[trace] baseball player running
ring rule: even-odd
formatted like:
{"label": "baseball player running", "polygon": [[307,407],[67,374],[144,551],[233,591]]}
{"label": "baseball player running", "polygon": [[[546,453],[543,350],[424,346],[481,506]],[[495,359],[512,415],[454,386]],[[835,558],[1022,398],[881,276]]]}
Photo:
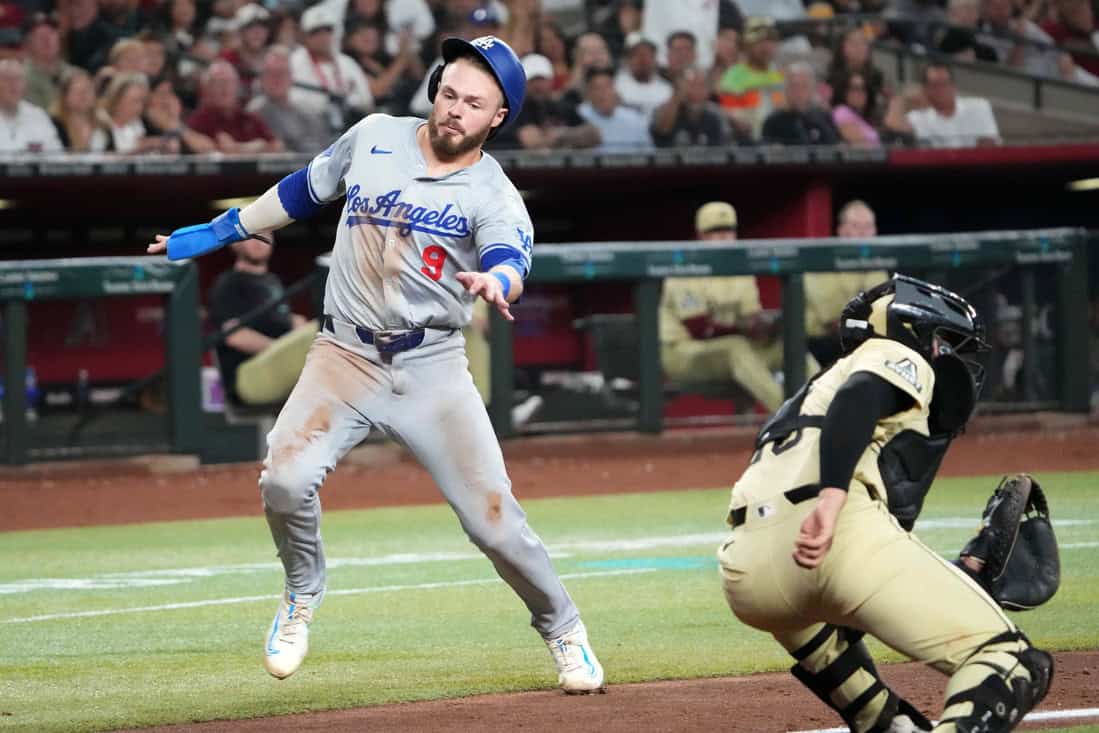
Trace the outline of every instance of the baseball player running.
{"label": "baseball player running", "polygon": [[467,368],[460,329],[470,321],[472,304],[479,296],[512,321],[509,304],[518,300],[531,263],[533,230],[525,205],[497,162],[481,150],[485,140],[517,117],[525,94],[525,75],[512,49],[499,39],[488,35],[471,41],[449,38],[442,44],[445,63],[434,72],[428,90],[434,105],[429,120],[373,114],[360,121],[303,169],[288,176],[243,210],[231,209],[207,224],[182,228],[148,246],[149,253],[167,252],[170,259],[191,257],[316,214],[327,202],[345,198],[327,283],[321,331],[311,349],[301,375],[270,433],[260,485],[266,516],[286,574],[285,593],[266,637],[264,660],[267,671],[281,680],[296,672],[307,652],[309,628],[325,590],[325,562],[320,530],[320,486],[342,456],[375,429],[407,447],[430,472],[471,540],[488,556],[499,574],[525,603],[556,664],[559,684],[568,694],[601,691],[605,678],[577,609],[554,570],[546,550],[513,495],[500,448]]}
{"label": "baseball player running", "polygon": [[969,571],[949,563],[907,531],[918,512],[950,438],[959,432],[972,413],[983,375],[976,354],[986,349],[981,319],[966,300],[942,288],[900,275],[850,300],[841,317],[843,356],[789,399],[761,429],[750,464],[733,488],[729,518],[733,533],[718,551],[724,594],[734,614],[743,622],[772,634],[796,659],[792,674],[843,717],[854,732],[931,730],[928,720],[884,685],[861,638],[869,633],[889,646],[950,676],[942,717],[935,730],[971,733],[1011,731],[1046,694],[1053,672],[1052,656],[1031,644],[974,577],[986,556],[967,545]]}

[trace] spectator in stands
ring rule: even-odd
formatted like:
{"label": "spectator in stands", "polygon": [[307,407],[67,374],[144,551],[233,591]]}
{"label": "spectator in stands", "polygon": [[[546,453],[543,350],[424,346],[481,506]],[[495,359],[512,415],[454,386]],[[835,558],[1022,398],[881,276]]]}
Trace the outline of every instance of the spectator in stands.
{"label": "spectator in stands", "polygon": [[507,17],[501,37],[507,42],[520,57],[535,52],[538,32],[542,14],[540,0],[511,0],[507,6]]}
{"label": "spectator in stands", "polygon": [[685,69],[676,85],[674,94],[652,114],[651,132],[653,141],[658,147],[685,146],[690,145],[719,146],[727,144],[731,138],[730,124],[717,105],[710,101],[710,89],[706,74],[698,68]]}
{"label": "spectator in stands", "polygon": [[652,114],[653,110],[663,104],[672,96],[673,90],[672,85],[657,73],[656,57],[657,45],[642,36],[640,32],[633,32],[625,41],[626,57],[615,78],[615,88],[623,104],[637,110],[649,118]]}
{"label": "spectator in stands", "polygon": [[723,26],[718,31],[714,47],[714,60],[708,71],[708,86],[713,92],[717,92],[721,79],[727,71],[739,61],[740,53],[740,32],[737,28],[730,26]]}
{"label": "spectator in stands", "polygon": [[107,66],[100,70],[107,75],[121,73],[144,73],[146,66],[146,54],[144,46],[141,42],[133,38],[122,38],[114,43],[108,54],[107,61]]}
{"label": "spectator in stands", "polygon": [[[663,368],[669,379],[684,381],[712,381],[725,380],[738,383],[770,411],[777,409],[783,401],[783,389],[773,374],[782,368],[783,360],[778,314],[762,308],[755,276],[747,275],[727,277],[676,277],[665,280],[660,308],[660,337]],[[695,223],[698,240],[728,245],[736,239],[737,215],[731,204],[715,201],[704,205],[696,212]],[[811,356],[807,356],[807,376],[817,372],[817,365]]]}
{"label": "spectator in stands", "polygon": [[142,71],[150,81],[151,86],[155,86],[161,79],[171,79],[175,84],[175,75],[174,70],[170,68],[168,62],[165,37],[152,30],[145,30],[137,38],[141,41],[145,54],[145,59]]}
{"label": "spectator in stands", "polygon": [[946,15],[941,5],[935,0],[892,0],[883,13],[889,24],[891,34],[906,44],[919,44],[926,47],[930,41],[931,32],[946,20]]}
{"label": "spectator in stands", "polygon": [[242,109],[240,97],[240,80],[233,66],[224,60],[218,60],[211,64],[203,74],[200,105],[187,119],[188,126],[214,140],[220,152],[235,154],[252,154],[282,151],[283,146],[264,121],[257,116]]}
{"label": "spectator in stands", "polygon": [[[821,365],[831,364],[840,355],[839,326],[838,317],[845,303],[861,291],[867,290],[888,279],[889,273],[880,270],[861,272],[823,272],[807,273],[802,277],[806,303],[805,326],[809,350]],[[838,215],[836,237],[864,242],[877,236],[876,218],[874,212],[867,203],[861,200],[852,200],[841,208]]]}
{"label": "spectator in stands", "polygon": [[998,62],[996,50],[985,44],[977,34],[980,17],[980,0],[950,0],[948,7],[948,25],[935,29],[932,36],[933,45],[941,52],[966,61]]}
{"label": "spectator in stands", "polygon": [[349,25],[344,47],[345,52],[361,66],[368,79],[372,95],[378,108],[388,108],[395,113],[403,113],[424,75],[424,68],[416,49],[415,39],[407,31],[401,34],[396,56],[390,56],[383,47],[383,34],[379,27],[371,24]]}
{"label": "spectator in stands", "polygon": [[806,6],[801,0],[737,0],[736,5],[745,16],[768,17],[776,21],[792,21],[801,20],[806,17]]}
{"label": "spectator in stands", "polygon": [[106,62],[107,54],[116,39],[116,31],[100,17],[98,0],[71,0],[63,7],[62,22],[69,29],[65,35],[66,55],[68,61],[93,73]]}
{"label": "spectator in stands", "polygon": [[[675,52],[669,45],[659,59],[661,64],[670,67],[667,72],[669,80],[677,79],[684,68],[695,66],[707,68],[713,63],[715,42],[719,27],[724,26],[742,27],[743,19],[736,3],[729,0],[677,0],[670,2],[644,2],[642,31],[647,37],[668,40],[678,31],[689,35],[691,59],[683,58],[676,62],[670,56]],[[679,52],[686,56],[688,49],[683,48]]]}
{"label": "spectator in stands", "polygon": [[[587,29],[599,33],[606,41],[613,58],[621,58],[625,51],[626,39],[633,32],[643,32],[642,23],[642,10],[643,2],[639,0],[611,0],[605,5],[603,10],[598,10],[593,13],[593,22]],[[661,37],[657,35],[651,37]]]}
{"label": "spectator in stands", "polygon": [[661,72],[668,81],[678,80],[685,69],[695,66],[698,61],[697,40],[692,32],[684,30],[677,30],[668,35],[666,42],[666,63]]}
{"label": "spectator in stands", "polygon": [[22,62],[16,59],[1,59],[0,64],[0,153],[22,153],[61,152],[63,147],[46,112],[41,108],[24,99],[25,85],[25,68]]}
{"label": "spectator in stands", "polygon": [[348,55],[335,51],[333,33],[336,21],[332,13],[322,4],[307,9],[302,16],[303,45],[292,51],[290,58],[291,70],[294,83],[291,99],[295,105],[312,114],[325,117],[333,133],[340,133],[351,123],[374,108],[374,102],[369,83],[362,69]]}
{"label": "spectator in stands", "polygon": [[1042,28],[1060,47],[1069,52],[1074,63],[1093,76],[1099,77],[1099,31],[1096,26],[1095,11],[1089,0],[1054,0],[1055,19],[1044,24]]}
{"label": "spectator in stands", "polygon": [[473,0],[451,0],[444,8],[446,12],[440,27],[453,28],[453,31],[438,35],[436,39],[436,59],[429,67],[419,87],[413,95],[409,108],[413,114],[423,117],[430,116],[432,106],[427,95],[427,89],[432,71],[443,63],[441,52],[441,44],[444,36],[456,36],[469,41],[484,35],[499,35],[501,31],[501,24],[499,16],[491,6],[480,7],[480,3]]}
{"label": "spectator in stands", "polygon": [[833,87],[839,84],[840,80],[851,74],[858,73],[867,82],[869,90],[876,96],[887,92],[882,71],[874,65],[871,58],[869,41],[865,32],[860,26],[847,30],[842,36],[838,45],[834,48],[827,74],[827,82]]}
{"label": "spectator in stands", "polygon": [[111,138],[110,149],[119,154],[162,153],[177,153],[181,151],[178,137],[149,135],[142,121],[142,116],[149,90],[146,78],[139,72],[124,72],[112,75],[100,99],[100,117],[109,130]]}
{"label": "spectator in stands", "polygon": [[130,37],[137,34],[142,26],[142,20],[138,11],[138,3],[130,0],[99,0],[99,16],[112,30],[116,38]]}
{"label": "spectator in stands", "polygon": [[605,40],[599,34],[589,32],[581,35],[576,39],[572,53],[573,63],[570,82],[563,95],[569,104],[577,106],[583,101],[584,89],[588,72],[593,69],[600,69],[613,67],[614,63]]}
{"label": "spectator in stands", "polygon": [[[259,405],[280,402],[288,396],[304,364],[309,347],[318,330],[317,323],[291,311],[286,301],[277,304],[243,326],[231,332],[216,347],[219,371],[225,393],[234,403]],[[227,332],[241,324],[241,318],[264,305],[275,302],[284,295],[285,289],[279,277],[268,270],[273,246],[257,239],[249,239],[232,245],[235,260],[233,268],[221,274],[210,289],[209,314],[211,325],[220,331]],[[273,239],[271,231],[264,235]]]}
{"label": "spectator in stands", "polygon": [[527,79],[526,98],[516,122],[502,130],[492,143],[496,148],[521,148],[531,150],[543,150],[555,148],[588,148],[598,145],[601,140],[599,130],[582,119],[573,107],[562,100],[555,99],[552,94],[552,83],[553,69],[548,59],[537,54],[529,54],[521,60]]}
{"label": "spectator in stands", "polygon": [[564,35],[559,26],[549,20],[543,20],[540,26],[537,53],[545,57],[550,61],[554,73],[551,85],[553,92],[557,92],[565,88],[569,82],[571,70],[568,54],[568,44]]}
{"label": "spectator in stands", "polygon": [[99,153],[112,151],[112,141],[110,133],[97,114],[95,90],[90,75],[78,67],[72,67],[62,77],[58,95],[50,107],[50,116],[61,144],[70,153]]}
{"label": "spectator in stands", "polygon": [[968,147],[976,145],[991,145],[1000,143],[999,130],[988,100],[978,97],[958,97],[951,68],[941,63],[931,63],[924,69],[922,81],[929,108],[909,112],[906,117],[920,143],[936,147]]}
{"label": "spectator in stands", "polygon": [[614,86],[614,71],[610,68],[589,70],[586,85],[586,101],[578,107],[577,112],[584,120],[598,129],[601,137],[601,145],[596,149],[600,152],[633,152],[651,149],[652,142],[648,129],[648,120],[642,113],[621,104]]}
{"label": "spectator in stands", "polygon": [[728,70],[721,79],[718,87],[719,99],[722,107],[738,131],[743,135],[758,138],[764,119],[774,110],[782,105],[783,73],[773,65],[778,34],[773,21],[765,17],[752,17],[747,20],[744,35],[744,51],[740,61]]}
{"label": "spectator in stands", "polygon": [[883,119],[880,133],[883,144],[915,145],[917,141],[914,130],[908,119],[908,114],[913,111],[924,110],[929,106],[921,84],[908,84],[901,91],[890,98]]}
{"label": "spectator in stands", "polygon": [[176,139],[179,144],[179,152],[183,154],[202,154],[216,152],[217,146],[213,139],[187,126],[183,120],[183,106],[169,79],[162,79],[153,85],[146,102],[143,121],[148,134],[162,137],[167,140]]}
{"label": "spectator in stands", "polygon": [[878,112],[876,95],[861,73],[855,72],[839,78],[832,88],[832,119],[843,142],[855,145],[874,146],[881,144],[881,138],[875,126]]}
{"label": "spectator in stands", "polygon": [[296,107],[290,101],[291,75],[288,50],[280,46],[275,46],[267,51],[259,81],[261,93],[254,97],[248,106],[248,111],[260,117],[289,151],[314,154],[325,149],[332,139],[331,132],[323,120]]}
{"label": "spectator in stands", "polygon": [[763,142],[788,145],[838,144],[841,139],[830,113],[817,104],[817,82],[815,73],[811,65],[802,60],[787,65],[785,72],[785,107],[771,113],[765,121],[762,130]]}
{"label": "spectator in stands", "polygon": [[1035,23],[1021,14],[1016,14],[1013,0],[982,0],[979,26],[981,41],[993,49],[999,62],[1009,67],[1031,74],[1046,77],[1054,77],[1059,74],[1057,66],[1057,51],[1043,50],[1042,46],[1055,46],[1051,37]]}
{"label": "spectator in stands", "polygon": [[260,73],[263,65],[270,34],[270,13],[259,4],[249,3],[239,8],[234,17],[234,25],[239,40],[235,47],[223,50],[220,56],[235,68],[241,81],[245,99],[250,98],[253,92],[254,84]]}
{"label": "spectator in stands", "polygon": [[28,24],[24,32],[23,45],[26,84],[25,99],[33,104],[44,109],[49,108],[57,99],[61,80],[73,67],[65,61],[62,55],[61,41],[56,20],[51,16],[36,14]]}

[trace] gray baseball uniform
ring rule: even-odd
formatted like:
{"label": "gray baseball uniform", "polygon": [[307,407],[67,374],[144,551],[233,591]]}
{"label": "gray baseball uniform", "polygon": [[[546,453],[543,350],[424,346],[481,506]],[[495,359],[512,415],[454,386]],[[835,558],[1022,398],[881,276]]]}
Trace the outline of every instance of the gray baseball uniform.
{"label": "gray baseball uniform", "polygon": [[[481,270],[484,262],[506,256],[529,269],[534,234],[524,203],[496,161],[486,154],[475,165],[439,178],[431,177],[415,136],[424,120],[375,114],[363,119],[309,165],[310,196],[317,202],[346,198],[337,233],[325,299],[326,318],[301,375],[270,434],[260,484],[267,518],[286,572],[288,591],[318,594],[325,586],[324,552],[320,534],[320,485],[342,456],[375,429],[407,447],[432,475],[471,540],[490,558],[501,577],[514,589],[532,613],[532,625],[547,639],[565,632],[579,620],[579,613],[554,570],[544,546],[525,521],[525,514],[512,494],[498,441],[469,373],[460,328],[470,322],[473,299],[456,279],[456,272]],[[425,328],[422,344],[397,353],[381,353],[370,341],[377,330],[396,331]]]}

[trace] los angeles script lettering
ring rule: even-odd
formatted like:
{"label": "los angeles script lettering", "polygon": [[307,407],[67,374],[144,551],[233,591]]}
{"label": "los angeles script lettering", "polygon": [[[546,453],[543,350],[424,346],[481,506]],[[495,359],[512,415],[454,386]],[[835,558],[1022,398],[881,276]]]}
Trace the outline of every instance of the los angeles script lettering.
{"label": "los angeles script lettering", "polygon": [[453,205],[448,204],[440,211],[400,200],[400,190],[396,189],[374,199],[372,205],[369,196],[359,196],[361,189],[360,184],[355,184],[347,191],[347,208],[349,214],[364,214],[374,218],[385,219],[394,224],[402,225],[400,230],[401,236],[407,236],[412,229],[424,230],[429,229],[436,233],[447,232],[460,237],[468,236],[470,232],[468,218],[449,213]]}

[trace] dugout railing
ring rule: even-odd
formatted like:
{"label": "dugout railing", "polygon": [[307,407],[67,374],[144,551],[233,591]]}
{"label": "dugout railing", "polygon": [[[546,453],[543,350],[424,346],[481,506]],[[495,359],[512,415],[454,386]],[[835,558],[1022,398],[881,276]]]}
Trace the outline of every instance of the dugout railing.
{"label": "dugout railing", "polygon": [[[201,338],[199,319],[198,274],[193,262],[171,262],[157,257],[109,257],[12,261],[0,261],[0,302],[3,318],[4,380],[3,415],[3,462],[15,465],[56,455],[64,458],[64,450],[48,455],[32,442],[35,431],[27,423],[25,383],[27,364],[28,303],[59,299],[69,300],[159,294],[166,298],[164,342],[168,407],[164,429],[156,436],[137,431],[128,439],[148,452],[200,453],[203,439],[200,398]],[[64,334],[52,334],[59,344],[64,342]]]}
{"label": "dugout railing", "polygon": [[[1082,229],[1048,229],[1044,230],[877,237],[871,240],[821,239],[742,240],[730,245],[694,242],[625,242],[537,245],[535,251],[530,283],[597,284],[606,280],[631,283],[638,330],[639,398],[636,427],[643,432],[658,433],[663,429],[663,381],[658,330],[658,314],[662,280],[668,277],[695,276],[769,275],[781,278],[782,292],[785,391],[789,395],[805,381],[805,296],[801,275],[806,272],[885,270],[921,275],[933,281],[954,284],[963,272],[971,284],[978,285],[987,273],[998,268],[1019,267],[1022,281],[1024,343],[1033,349],[1032,326],[1036,309],[1036,266],[1054,267],[1056,327],[1056,398],[1051,407],[1065,411],[1087,411],[1089,402],[1087,231]],[[492,371],[490,413],[499,436],[514,435],[510,410],[514,380],[512,325],[493,311],[491,326]]]}

